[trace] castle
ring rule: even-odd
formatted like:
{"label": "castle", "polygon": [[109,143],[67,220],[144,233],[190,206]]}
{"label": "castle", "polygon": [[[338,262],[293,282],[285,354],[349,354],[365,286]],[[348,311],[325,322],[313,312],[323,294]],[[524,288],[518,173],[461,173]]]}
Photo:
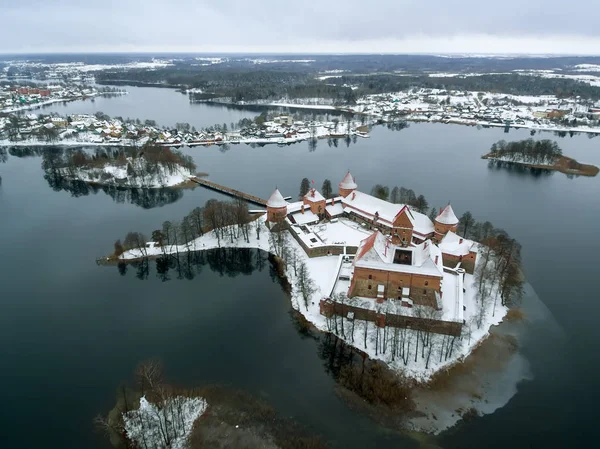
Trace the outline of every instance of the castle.
{"label": "castle", "polygon": [[[340,268],[339,279],[348,280],[347,291],[342,292],[349,297],[369,298],[378,304],[391,299],[408,308],[423,306],[442,312],[445,306],[456,309],[462,302],[462,279],[456,280],[456,276],[464,278],[464,273],[473,273],[477,255],[477,244],[457,235],[458,220],[450,204],[441,210],[433,222],[425,215],[404,204],[394,204],[359,191],[354,178],[349,171],[339,184],[338,196],[327,199],[312,187],[300,201],[288,203],[276,188],[267,202],[267,221],[273,225],[286,227],[310,257],[338,254],[353,255],[351,266]],[[456,312],[453,317],[459,319],[463,314]]]}

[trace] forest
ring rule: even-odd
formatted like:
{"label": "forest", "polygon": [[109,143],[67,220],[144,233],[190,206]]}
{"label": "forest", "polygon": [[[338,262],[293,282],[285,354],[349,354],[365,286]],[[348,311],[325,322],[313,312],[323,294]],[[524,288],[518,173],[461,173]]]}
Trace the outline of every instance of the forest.
{"label": "forest", "polygon": [[517,95],[554,95],[558,98],[576,97],[578,96],[584,99],[596,100],[600,99],[600,88],[574,79],[552,78],[514,74],[484,74],[477,76],[467,76],[437,77],[433,75],[423,74],[398,76],[394,74],[379,74],[375,75],[347,75],[336,78],[329,79],[328,82],[338,85],[351,84],[360,87],[354,92],[358,96],[381,93],[402,91],[414,88],[422,88],[467,91],[479,91]]}

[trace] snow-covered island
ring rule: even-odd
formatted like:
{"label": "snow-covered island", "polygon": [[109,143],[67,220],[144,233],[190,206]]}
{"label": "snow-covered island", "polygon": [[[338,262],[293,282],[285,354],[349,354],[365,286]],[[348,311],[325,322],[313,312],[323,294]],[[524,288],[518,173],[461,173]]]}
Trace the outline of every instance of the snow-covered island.
{"label": "snow-covered island", "polygon": [[190,157],[168,148],[147,146],[142,149],[127,147],[112,149],[97,148],[95,151],[87,152],[83,149],[71,151],[55,151],[44,155],[43,167],[46,172],[56,177],[100,185],[130,188],[156,188],[171,187],[185,184],[189,182],[189,178],[194,176],[195,165]]}
{"label": "snow-covered island", "polygon": [[531,139],[514,142],[510,142],[500,141],[492,145],[490,152],[482,156],[483,159],[488,159],[492,163],[500,166],[514,164],[527,167],[534,169],[555,170],[569,175],[584,176],[595,176],[599,173],[599,168],[593,165],[583,164],[571,158],[564,156],[561,150],[556,142],[548,140],[535,141]]}
{"label": "snow-covered island", "polygon": [[[419,384],[427,383],[438,374],[465,360],[487,337],[491,326],[499,324],[507,313],[512,300],[521,295],[520,244],[488,223],[478,224],[466,213],[459,222],[450,204],[428,216],[405,204],[392,203],[360,191],[349,172],[339,185],[338,195],[327,198],[312,188],[298,201],[289,203],[277,189],[266,203],[266,212],[251,221],[243,204],[212,203],[203,209],[198,207],[178,225],[153,232],[151,241],[136,233],[129,233],[123,245],[118,240],[111,261],[121,263],[148,258],[170,257],[181,253],[227,247],[240,248],[256,248],[272,253],[290,285],[292,306],[320,331],[333,333],[350,345],[385,364],[400,376]],[[477,236],[483,244],[464,236]]]}

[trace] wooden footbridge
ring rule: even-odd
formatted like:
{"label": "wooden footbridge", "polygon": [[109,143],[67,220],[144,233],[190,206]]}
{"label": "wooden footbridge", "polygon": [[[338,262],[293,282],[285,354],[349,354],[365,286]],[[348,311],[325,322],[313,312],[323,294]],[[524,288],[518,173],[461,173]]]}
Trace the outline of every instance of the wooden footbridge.
{"label": "wooden footbridge", "polygon": [[267,202],[266,200],[257,197],[234,189],[194,176],[189,179],[198,184],[213,190],[236,198],[240,198],[249,202],[255,204],[265,207]]}

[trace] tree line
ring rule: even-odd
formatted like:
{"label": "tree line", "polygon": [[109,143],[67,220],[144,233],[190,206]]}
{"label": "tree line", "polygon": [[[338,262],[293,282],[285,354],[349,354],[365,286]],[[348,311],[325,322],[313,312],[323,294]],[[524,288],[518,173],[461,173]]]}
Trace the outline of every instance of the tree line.
{"label": "tree line", "polygon": [[[155,229],[151,235],[151,240],[157,247],[161,248],[163,255],[174,254],[178,256],[181,250],[189,251],[203,248],[196,246],[195,240],[207,233],[212,232],[219,248],[224,241],[232,243],[241,237],[244,241],[249,242],[251,232],[255,232],[259,240],[261,229],[257,222],[253,221],[248,211],[247,203],[241,199],[237,199],[230,201],[220,201],[210,198],[203,207],[196,207],[180,220],[176,221],[165,221],[160,229]],[[132,231],[127,233],[123,241],[117,240],[114,245],[114,255],[118,257],[128,250],[134,249],[138,250],[142,256],[148,256],[148,249],[147,244],[150,240],[141,232]]]}
{"label": "tree line", "polygon": [[340,86],[351,83],[360,87],[354,92],[359,96],[382,93],[404,91],[412,89],[433,89],[467,91],[479,91],[517,95],[553,95],[559,98],[569,98],[580,97],[584,99],[595,100],[600,99],[600,88],[578,80],[565,78],[546,78],[538,76],[529,76],[517,74],[484,74],[477,76],[463,77],[459,76],[451,77],[438,77],[425,74],[416,74],[412,76],[401,76],[386,74],[372,74],[370,75],[355,75],[329,79],[326,81]]}
{"label": "tree line", "polygon": [[[383,200],[396,204],[405,204],[420,213],[425,214],[429,211],[429,204],[423,194],[417,196],[415,192],[411,189],[408,189],[402,186],[395,186],[390,190],[388,186],[379,184],[376,184],[371,190],[371,195]],[[437,216],[436,209],[432,208],[430,213],[435,214],[431,221]]]}
{"label": "tree line", "polygon": [[[480,313],[477,319],[479,327],[483,321],[483,313],[487,310],[488,302],[494,300],[494,311],[496,304],[496,299],[500,299],[502,305],[510,306],[519,302],[522,297],[524,280],[521,268],[521,244],[502,229],[494,227],[490,221],[478,222],[468,210],[460,217],[457,232],[464,237],[481,243],[476,269],[474,274],[477,285],[477,292],[480,303]],[[497,287],[497,295],[492,298],[495,291]]]}

